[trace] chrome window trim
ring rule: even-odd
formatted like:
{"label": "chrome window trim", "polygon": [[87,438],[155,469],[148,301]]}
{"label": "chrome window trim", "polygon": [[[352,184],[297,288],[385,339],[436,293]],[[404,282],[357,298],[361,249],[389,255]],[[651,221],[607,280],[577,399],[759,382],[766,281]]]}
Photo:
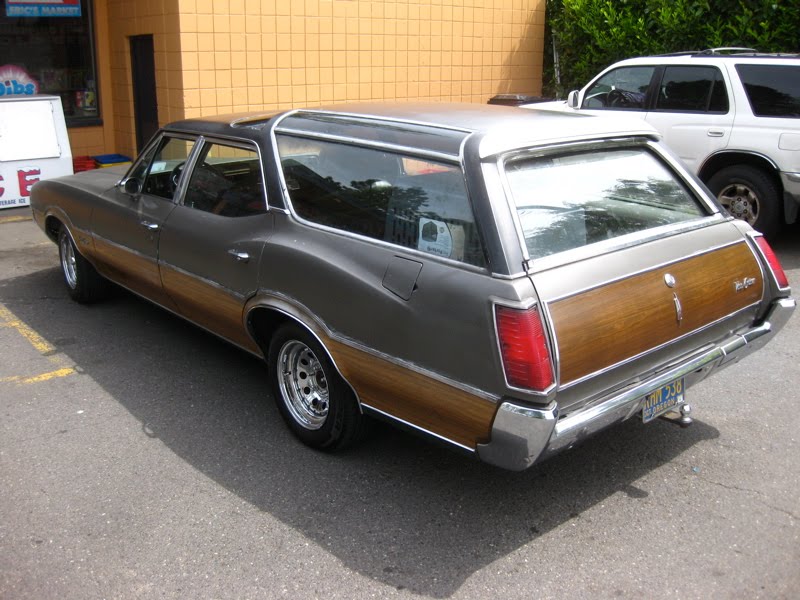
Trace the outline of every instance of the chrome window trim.
{"label": "chrome window trim", "polygon": [[472,129],[455,127],[441,124],[396,117],[390,117],[366,113],[344,112],[326,110],[304,109],[298,109],[292,114],[316,114],[334,117],[354,118],[407,125],[426,127],[469,134],[475,131]]}
{"label": "chrome window trim", "polygon": [[[290,198],[281,163],[281,158],[277,148],[277,136],[273,131],[273,141],[282,194],[288,209],[287,213],[299,223],[311,228],[373,244],[377,244],[395,251],[408,252],[417,257],[431,259],[449,265],[459,267],[472,272],[484,274],[490,274],[489,265],[482,267],[465,262],[440,256],[375,238],[370,237],[307,220],[297,214]],[[456,159],[448,155],[447,163],[458,167],[464,176],[463,165]],[[314,139],[314,135],[306,134],[286,134],[294,137],[298,137],[310,139]],[[472,204],[467,191],[468,204],[474,219],[474,212]],[[360,147],[366,146],[358,140],[353,140],[351,144]],[[321,141],[333,141],[320,137]]]}
{"label": "chrome window trim", "polygon": [[427,150],[360,138],[320,133],[282,127],[276,127],[275,132],[276,138],[279,134],[310,139],[314,139],[360,147],[365,147],[397,153],[408,154],[412,157],[428,158],[452,164],[460,164],[460,155],[451,154]]}
{"label": "chrome window trim", "polygon": [[[559,386],[558,391],[568,390],[577,385],[593,378],[607,373],[615,369],[635,361],[643,357],[658,351],[670,345],[685,339],[690,336],[706,330],[734,316],[750,310],[760,304],[762,300],[758,300],[740,309],[723,316],[715,320],[652,348],[623,360],[583,376],[566,384]],[[746,327],[752,326],[752,322],[746,325]]]}
{"label": "chrome window trim", "polygon": [[[702,189],[697,186],[693,178],[678,161],[662,150],[658,143],[644,136],[636,135],[627,138],[617,137],[604,140],[595,140],[580,142],[567,142],[540,147],[536,147],[513,150],[499,155],[494,163],[497,167],[525,262],[526,274],[531,274],[541,270],[558,266],[584,258],[626,248],[668,235],[701,228],[707,226],[709,220],[721,214],[719,208],[708,199]],[[651,228],[586,245],[538,258],[532,258],[528,250],[518,212],[507,176],[506,167],[508,162],[522,158],[537,158],[564,152],[581,152],[638,147],[645,147],[657,156],[701,206],[710,213],[684,222]]]}
{"label": "chrome window trim", "polygon": [[[267,191],[263,157],[261,151],[260,145],[254,141],[240,138],[228,138],[224,136],[217,136],[215,135],[207,136],[202,135],[198,137],[196,146],[199,150],[191,152],[194,156],[191,161],[187,160],[185,171],[190,168],[193,174],[195,165],[206,143],[220,145],[247,150],[255,149],[261,174],[261,185],[262,199],[265,209],[265,213],[270,212],[269,195]],[[190,177],[182,178],[179,186],[176,190],[176,197],[181,192],[179,205],[186,206],[183,202]],[[225,217],[228,218],[240,218],[238,217]],[[194,209],[193,207],[186,207]]]}
{"label": "chrome window trim", "polygon": [[[124,185],[138,166],[143,162],[146,155],[153,147],[158,145],[165,137],[195,142],[192,149],[186,158],[184,171],[186,171],[199,142],[203,136],[199,134],[176,132],[161,130],[158,135],[154,135],[153,139],[150,142],[133,162],[131,166],[125,174],[115,185],[115,187],[120,187]],[[181,187],[180,182],[173,195],[173,199],[168,199],[161,196],[150,194],[148,196],[168,201],[176,204],[180,203],[176,198],[182,198],[181,193]],[[150,173],[151,164],[148,169],[146,178]],[[140,190],[139,194],[145,193]],[[180,178],[182,183],[183,177]]]}

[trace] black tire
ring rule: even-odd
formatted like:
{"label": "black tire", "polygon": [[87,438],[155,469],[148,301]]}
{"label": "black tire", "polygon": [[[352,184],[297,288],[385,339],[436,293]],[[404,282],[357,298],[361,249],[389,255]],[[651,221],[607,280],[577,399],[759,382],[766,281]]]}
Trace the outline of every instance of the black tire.
{"label": "black tire", "polygon": [[734,165],[720,170],[712,176],[708,182],[709,188],[723,206],[735,217],[746,221],[754,228],[768,237],[772,237],[779,232],[782,224],[781,196],[775,181],[764,171],[748,165]]}
{"label": "black tire", "polygon": [[79,252],[71,236],[66,228],[62,227],[59,232],[58,242],[60,263],[65,283],[69,294],[72,299],[80,303],[92,303],[102,300],[107,295],[108,283]]}
{"label": "black tire", "polygon": [[323,347],[308,331],[293,323],[287,323],[279,327],[271,339],[267,358],[271,391],[281,415],[295,436],[308,446],[319,450],[332,451],[344,449],[361,440],[367,428],[367,417],[361,414],[352,390],[340,377]]}

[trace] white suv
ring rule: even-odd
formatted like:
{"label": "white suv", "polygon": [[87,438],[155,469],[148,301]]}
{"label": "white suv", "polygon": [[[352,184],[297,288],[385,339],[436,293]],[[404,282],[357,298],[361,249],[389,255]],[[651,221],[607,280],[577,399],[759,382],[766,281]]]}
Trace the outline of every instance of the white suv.
{"label": "white suv", "polygon": [[769,55],[746,49],[717,49],[698,52],[628,59],[611,65],[581,90],[571,92],[566,102],[531,104],[525,108],[570,110],[593,114],[621,111],[636,113],[661,132],[667,144],[710,189],[734,216],[745,220],[767,235],[775,234],[783,222],[792,223],[797,219],[800,196],[800,55]]}

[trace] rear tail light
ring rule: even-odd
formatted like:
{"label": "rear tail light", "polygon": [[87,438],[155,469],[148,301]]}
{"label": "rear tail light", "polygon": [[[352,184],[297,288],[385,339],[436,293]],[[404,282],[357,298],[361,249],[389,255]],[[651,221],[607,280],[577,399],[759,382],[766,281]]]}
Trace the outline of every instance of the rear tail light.
{"label": "rear tail light", "polygon": [[787,277],[777,257],[768,242],[763,236],[755,237],[755,240],[768,263],[771,270],[780,288],[788,288],[789,285]]}
{"label": "rear tail light", "polygon": [[537,391],[543,391],[553,383],[552,365],[541,317],[536,306],[523,310],[500,306],[496,306],[495,314],[497,331],[501,355],[506,379],[510,386]]}

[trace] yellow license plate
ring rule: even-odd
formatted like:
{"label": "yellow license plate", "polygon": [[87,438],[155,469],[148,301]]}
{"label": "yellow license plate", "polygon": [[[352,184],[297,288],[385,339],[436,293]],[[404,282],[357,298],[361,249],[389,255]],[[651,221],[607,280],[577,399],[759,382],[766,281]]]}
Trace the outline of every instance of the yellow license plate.
{"label": "yellow license plate", "polygon": [[642,418],[644,423],[648,422],[684,403],[684,379],[680,378],[653,391],[645,397],[642,406]]}

